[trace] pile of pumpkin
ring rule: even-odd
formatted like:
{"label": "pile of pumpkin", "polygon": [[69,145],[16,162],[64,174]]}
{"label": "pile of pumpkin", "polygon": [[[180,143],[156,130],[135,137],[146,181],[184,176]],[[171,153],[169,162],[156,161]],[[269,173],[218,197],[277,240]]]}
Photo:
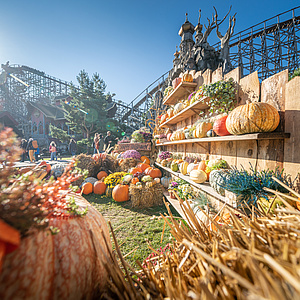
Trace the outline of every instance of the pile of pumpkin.
{"label": "pile of pumpkin", "polygon": [[146,187],[150,187],[156,184],[160,183],[160,179],[163,175],[159,169],[150,166],[150,161],[147,157],[149,163],[143,162],[138,163],[135,167],[130,168],[127,172],[116,172],[109,175],[106,171],[101,171],[97,174],[97,178],[87,178],[83,184],[81,188],[81,193],[86,195],[92,193],[100,195],[104,195],[108,197],[111,197],[117,202],[129,201],[130,197],[129,186],[134,185],[139,188],[142,189]]}
{"label": "pile of pumpkin", "polygon": [[[220,115],[201,121],[199,121],[191,127],[185,127],[167,135],[167,140],[172,141],[182,140],[186,138],[198,138],[231,135],[229,134],[237,135],[253,133],[272,132],[279,126],[280,118],[278,111],[271,105],[267,103],[257,102],[248,103],[237,107],[227,115]],[[178,112],[179,107],[181,111],[186,106],[181,102],[175,105],[174,109],[169,108],[166,113],[167,114],[161,116],[161,123],[165,122],[171,116]]]}
{"label": "pile of pumpkin", "polygon": [[186,160],[180,159],[174,159],[171,157],[165,158],[167,159],[162,159],[158,157],[156,161],[164,167],[168,167],[174,172],[178,172],[182,174],[190,177],[190,179],[196,183],[203,183],[208,181],[213,188],[219,192],[220,188],[218,182],[220,179],[219,173],[225,170],[230,169],[226,161],[222,159],[218,159],[195,161],[189,164]]}

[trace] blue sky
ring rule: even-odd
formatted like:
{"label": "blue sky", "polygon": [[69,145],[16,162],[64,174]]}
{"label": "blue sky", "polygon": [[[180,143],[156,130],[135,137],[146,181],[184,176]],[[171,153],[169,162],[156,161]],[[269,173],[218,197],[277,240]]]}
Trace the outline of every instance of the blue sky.
{"label": "blue sky", "polygon": [[[116,93],[116,99],[120,99],[128,103],[147,86],[172,67],[173,54],[176,46],[181,42],[178,32],[185,19],[186,11],[190,22],[196,25],[198,20],[198,9],[202,9],[202,23],[213,14],[213,4],[218,10],[219,18],[223,17],[232,4],[232,14],[237,11],[235,33],[245,29],[268,18],[297,6],[299,1],[284,0],[261,1],[226,1],[222,0],[200,1],[123,1],[116,1],[87,0],[83,1],[55,0],[48,1],[44,0],[12,0],[6,1],[0,0],[1,7],[0,28],[0,64],[8,61],[12,64],[18,64],[30,66],[58,78],[76,83],[76,76],[83,68],[91,75],[97,71],[107,84],[107,92]],[[212,44],[218,41],[213,30],[208,41]],[[223,32],[227,29],[228,21],[225,21],[221,28]]]}

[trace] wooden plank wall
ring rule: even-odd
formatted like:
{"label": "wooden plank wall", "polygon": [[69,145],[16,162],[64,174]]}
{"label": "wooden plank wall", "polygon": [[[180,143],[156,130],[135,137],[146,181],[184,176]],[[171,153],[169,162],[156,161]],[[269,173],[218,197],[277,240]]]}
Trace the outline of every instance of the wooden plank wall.
{"label": "wooden plank wall", "polygon": [[[266,79],[260,84],[257,71],[241,79],[240,67],[225,75],[223,79],[233,78],[237,85],[237,98],[238,104],[245,104],[247,100],[266,102],[271,104],[279,111],[281,119],[280,125],[276,131],[283,131],[291,133],[291,138],[284,140],[265,140],[218,142],[205,143],[201,146],[197,143],[182,145],[173,145],[164,148],[174,152],[180,153],[184,156],[190,155],[197,155],[205,159],[223,158],[231,165],[237,166],[239,168],[243,167],[249,170],[250,164],[260,170],[267,169],[284,168],[286,173],[292,174],[294,178],[300,170],[300,152],[297,148],[300,144],[300,76],[288,82],[288,70],[285,70],[271,77]],[[198,84],[197,89],[203,84],[208,84],[222,79],[222,73],[220,69],[212,73],[209,69],[203,73],[199,72],[194,74],[195,79]],[[173,129],[183,128],[193,124],[200,118],[197,114],[175,125]]]}

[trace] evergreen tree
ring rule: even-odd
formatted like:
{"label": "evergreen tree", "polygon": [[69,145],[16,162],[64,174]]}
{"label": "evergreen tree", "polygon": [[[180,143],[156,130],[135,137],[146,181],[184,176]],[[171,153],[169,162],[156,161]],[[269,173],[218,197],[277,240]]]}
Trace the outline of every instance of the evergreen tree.
{"label": "evergreen tree", "polygon": [[68,103],[63,103],[63,107],[65,111],[65,117],[70,128],[73,132],[80,133],[85,133],[87,139],[90,139],[95,132],[105,132],[107,123],[106,112],[106,101],[107,97],[105,94],[106,84],[96,72],[91,79],[86,71],[82,70],[77,77],[79,87],[71,86],[71,91],[70,95],[73,99]]}
{"label": "evergreen tree", "polygon": [[71,138],[70,135],[67,134],[67,132],[51,124],[50,125],[49,127],[50,133],[49,135],[54,138],[56,138],[60,141],[64,143],[64,142],[68,142],[70,139]]}

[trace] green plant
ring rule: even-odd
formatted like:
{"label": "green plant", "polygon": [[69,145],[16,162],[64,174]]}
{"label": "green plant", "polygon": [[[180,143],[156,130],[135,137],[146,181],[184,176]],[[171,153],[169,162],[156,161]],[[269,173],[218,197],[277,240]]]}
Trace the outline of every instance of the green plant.
{"label": "green plant", "polygon": [[222,181],[219,181],[221,187],[236,194],[237,196],[241,196],[239,202],[240,206],[244,201],[250,206],[257,206],[257,202],[260,198],[264,198],[268,200],[269,193],[263,189],[266,188],[277,190],[284,193],[288,192],[284,187],[276,182],[272,178],[273,176],[288,186],[292,188],[296,179],[292,182],[290,175],[285,174],[277,168],[274,170],[269,170],[257,171],[250,163],[250,171],[246,171],[243,166],[241,170],[239,170],[234,166],[230,172],[231,173],[222,174],[221,172]]}
{"label": "green plant", "polygon": [[290,80],[297,76],[300,76],[300,68],[297,69],[296,68],[292,74],[290,72],[289,76],[289,80]]}
{"label": "green plant", "polygon": [[[209,97],[208,103],[209,107],[208,112],[208,116],[212,116],[214,114],[219,114],[228,113],[234,109],[236,100],[235,102],[236,89],[235,84],[231,77],[228,81],[221,80],[216,82],[208,85],[203,84],[202,88],[204,96]],[[204,114],[204,112],[201,113]]]}

